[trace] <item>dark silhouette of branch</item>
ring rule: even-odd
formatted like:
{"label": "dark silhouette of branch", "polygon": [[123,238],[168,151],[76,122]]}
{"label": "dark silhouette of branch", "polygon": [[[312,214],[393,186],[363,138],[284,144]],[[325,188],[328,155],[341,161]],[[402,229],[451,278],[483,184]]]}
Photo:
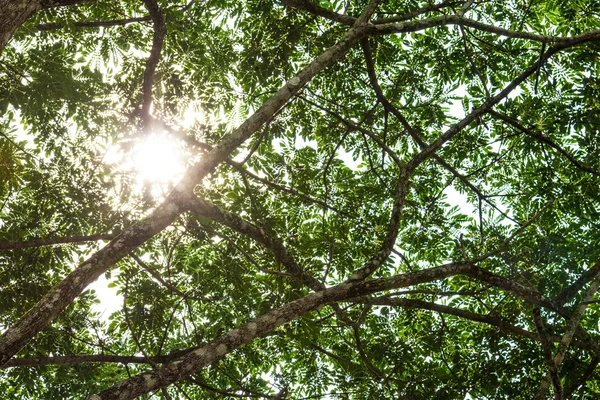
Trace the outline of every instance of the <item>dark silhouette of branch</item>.
{"label": "dark silhouette of branch", "polygon": [[109,241],[116,237],[116,234],[98,234],[94,235],[88,235],[74,236],[59,238],[42,238],[19,242],[0,242],[0,250],[12,250],[54,245],[61,244],[80,243],[96,241]]}
{"label": "dark silhouette of branch", "polygon": [[[152,20],[151,16],[147,15],[149,16],[127,18],[123,19],[119,19],[103,21],[87,21],[75,22],[71,25],[76,28],[93,28],[106,27],[123,26],[134,23],[145,22]],[[49,31],[61,29],[65,27],[65,24],[53,23],[46,24],[39,24],[34,27],[41,31]]]}
{"label": "dark silhouette of branch", "polygon": [[160,59],[166,31],[166,25],[163,13],[156,0],[144,0],[144,4],[148,10],[153,22],[153,40],[150,55],[147,60],[143,78],[143,96],[141,113],[142,125],[146,130],[149,126],[149,118],[153,100],[153,88],[155,72]]}
{"label": "dark silhouette of branch", "polygon": [[356,18],[349,16],[340,14],[327,9],[316,4],[311,1],[307,0],[281,0],[281,2],[287,6],[309,12],[315,15],[323,17],[332,21],[339,22],[351,26],[356,22]]}
{"label": "dark silhouette of branch", "polygon": [[571,299],[578,294],[581,289],[597,275],[600,271],[600,262],[596,262],[592,267],[588,269],[574,282],[565,289],[553,299],[556,304],[562,305]]}
{"label": "dark silhouette of branch", "polygon": [[[600,287],[600,273],[596,275],[594,280],[586,292],[582,302],[577,305],[568,320],[567,330],[560,340],[558,348],[554,356],[553,361],[557,369],[559,368],[574,337],[576,332],[583,329],[578,325],[590,301],[593,297]],[[541,382],[535,399],[544,399],[549,388],[550,383],[553,379],[550,371]],[[562,399],[562,386],[559,386],[560,390],[555,393],[558,400]]]}
{"label": "dark silhouette of branch", "polygon": [[584,373],[569,389],[565,391],[564,396],[565,399],[570,399],[575,392],[591,378],[600,362],[600,357],[596,356],[590,363]]}
{"label": "dark silhouette of branch", "polygon": [[582,163],[566,150],[557,144],[548,137],[532,129],[525,127],[518,121],[504,114],[491,110],[487,113],[507,123],[522,132],[549,146],[565,157],[572,165],[581,170],[589,173],[597,177],[600,177],[600,172]]}
{"label": "dark silhouette of branch", "polygon": [[0,336],[0,366],[8,361],[41,330],[49,324],[91,283],[134,249],[163,230],[186,210],[186,202],[193,194],[193,189],[199,183],[236,149],[256,132],[278,111],[308,82],[325,68],[344,56],[365,34],[367,19],[371,16],[375,6],[371,4],[362,18],[335,44],[316,58],[285,84],[235,130],[223,137],[220,143],[191,166],[163,203],[147,216],[116,237],[106,246],[87,259],[66,277],[23,316]]}
{"label": "dark silhouette of branch", "polygon": [[95,1],[97,0],[42,0],[41,3],[41,7],[44,8],[50,8],[68,6],[77,5],[86,3],[90,3]]}
{"label": "dark silhouette of branch", "polygon": [[211,219],[251,238],[261,244],[273,253],[275,257],[284,267],[290,275],[308,287],[315,291],[323,290],[325,287],[320,281],[307,273],[299,266],[293,256],[287,249],[282,242],[266,229],[257,225],[200,198],[190,200],[189,206],[190,210],[203,216]]}
{"label": "dark silhouette of branch", "polygon": [[151,362],[158,364],[170,362],[194,350],[195,348],[175,351],[166,355],[149,357],[139,356],[129,356],[102,354],[96,355],[80,355],[60,356],[44,357],[22,358],[13,358],[2,367],[2,369],[20,367],[44,366],[51,365],[76,365],[86,363],[109,363],[132,364],[147,364]]}
{"label": "dark silhouette of branch", "polygon": [[541,314],[541,311],[539,307],[534,307],[532,313],[533,319],[542,347],[545,362],[546,362],[551,379],[557,398],[561,400],[563,389],[558,372],[557,365],[552,355],[552,351]]}
{"label": "dark silhouette of branch", "polygon": [[149,266],[142,260],[138,256],[133,253],[129,254],[135,262],[143,269],[148,272],[151,276],[172,292],[182,297],[187,297],[186,293],[181,292],[178,288],[169,282],[164,279],[155,269]]}

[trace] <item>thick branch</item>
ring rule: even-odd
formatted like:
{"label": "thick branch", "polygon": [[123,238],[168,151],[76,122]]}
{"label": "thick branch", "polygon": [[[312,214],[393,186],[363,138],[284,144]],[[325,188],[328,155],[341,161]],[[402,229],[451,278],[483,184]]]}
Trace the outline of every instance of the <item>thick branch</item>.
{"label": "thick branch", "polygon": [[145,374],[141,374],[116,384],[98,395],[92,396],[89,400],[112,399],[130,399],[182,379],[188,375],[203,368],[224,357],[229,353],[278,327],[303,315],[331,303],[354,299],[381,291],[406,287],[442,279],[456,275],[465,275],[494,285],[518,295],[535,304],[547,304],[546,300],[536,291],[481,269],[468,262],[459,262],[387,278],[375,279],[368,281],[350,282],[307,295],[269,312],[231,331],[203,347],[192,352],[181,359]]}
{"label": "thick branch", "polygon": [[0,56],[4,48],[16,30],[28,19],[35,13],[41,9],[42,5],[40,1],[5,0],[0,0]]}
{"label": "thick branch", "polygon": [[118,261],[138,246],[170,225],[185,209],[187,198],[192,195],[193,188],[233,151],[252,135],[297,93],[301,87],[326,67],[340,58],[362,38],[365,28],[364,24],[350,29],[341,40],[322,54],[284,85],[251,116],[229,135],[225,136],[215,148],[203,156],[194,166],[190,167],[182,179],[164,202],[151,214],[119,235],[105,247],[88,259],[53,289],[0,337],[0,366],[5,363],[42,329],[58,316],[85,288]]}
{"label": "thick branch", "polygon": [[363,282],[346,283],[318,292],[312,293],[279,308],[268,312],[250,322],[232,330],[204,347],[196,350],[182,358],[148,373],[138,375],[114,385],[97,395],[91,396],[89,400],[114,399],[131,399],[155,389],[166,386],[184,378],[188,375],[203,368],[224,357],[229,353],[278,327],[303,315],[331,303],[361,296],[387,289],[404,287],[440,279],[465,272],[474,268],[470,265],[465,263],[458,263],[398,276],[392,278],[380,279]]}
{"label": "thick branch", "polygon": [[143,126],[148,129],[149,123],[149,117],[153,99],[153,88],[155,71],[159,62],[166,33],[166,25],[163,13],[156,0],[144,0],[144,4],[148,10],[153,22],[153,40],[150,55],[147,60],[143,78],[143,95],[141,115]]}

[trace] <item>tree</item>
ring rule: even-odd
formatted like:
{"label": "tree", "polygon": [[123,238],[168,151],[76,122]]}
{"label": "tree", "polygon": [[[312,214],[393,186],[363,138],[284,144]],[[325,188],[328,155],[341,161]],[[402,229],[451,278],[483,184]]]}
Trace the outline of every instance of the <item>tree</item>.
{"label": "tree", "polygon": [[[8,398],[127,399],[154,394],[165,399],[244,398],[298,399],[319,398],[594,398],[600,392],[598,366],[600,355],[596,292],[600,285],[599,177],[600,4],[582,1],[319,1],[300,0],[264,1],[31,1],[0,0],[0,238],[1,388]],[[106,153],[120,147],[126,158],[136,157],[137,144],[164,134],[187,154],[187,172],[174,184],[140,181],[135,172],[105,160]],[[123,307],[106,317],[93,310],[99,295],[88,286],[104,275]],[[183,117],[196,113],[192,124]]]}

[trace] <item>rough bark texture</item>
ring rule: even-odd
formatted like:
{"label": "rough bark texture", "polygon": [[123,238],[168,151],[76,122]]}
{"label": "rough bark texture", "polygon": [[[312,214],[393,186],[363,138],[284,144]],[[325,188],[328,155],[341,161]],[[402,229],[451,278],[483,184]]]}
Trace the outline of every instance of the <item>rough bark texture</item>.
{"label": "rough bark texture", "polygon": [[250,322],[232,330],[207,345],[192,352],[180,359],[156,369],[148,373],[138,375],[117,384],[96,395],[91,396],[88,400],[120,400],[131,399],[159,388],[167,386],[207,366],[224,357],[229,353],[282,325],[312,311],[331,303],[369,294],[379,291],[385,288],[399,288],[427,282],[467,272],[476,267],[466,263],[458,263],[397,276],[393,279],[386,278],[364,282],[344,283],[334,287],[307,295],[299,299],[286,304],[279,308],[268,312]]}
{"label": "rough bark texture", "polygon": [[0,54],[1,54],[6,45],[16,30],[30,17],[36,12],[42,8],[41,1],[13,0],[0,0]]}
{"label": "rough bark texture", "polygon": [[170,224],[183,212],[194,187],[234,150],[250,137],[281,108],[310,80],[326,67],[340,58],[361,39],[365,32],[365,23],[360,23],[348,31],[340,41],[322,54],[290,80],[239,127],[223,139],[219,145],[203,156],[199,162],[190,168],[166,201],[147,217],[122,233],[105,247],[83,263],[45,296],[24,316],[0,337],[0,367],[4,364],[40,331],[50,324],[84,289],[117,262],[138,246],[160,232]]}
{"label": "rough bark texture", "polygon": [[91,2],[96,0],[35,0],[31,1],[25,0],[0,0],[0,56],[8,42],[17,29],[29,18],[35,13],[41,9],[48,8],[68,6]]}
{"label": "rough bark texture", "polygon": [[358,282],[344,283],[328,289],[307,295],[264,314],[256,319],[236,328],[205,346],[193,351],[182,358],[147,373],[138,375],[114,385],[99,394],[91,396],[88,400],[132,399],[140,395],[176,382],[224,357],[229,353],[280,326],[328,304],[341,301],[352,301],[356,298],[385,290],[395,289],[438,280],[457,275],[465,275],[490,284],[521,297],[535,305],[551,306],[550,302],[534,290],[518,284],[507,284],[507,279],[488,272],[469,262],[460,262],[448,264],[433,268],[390,277]]}
{"label": "rough bark texture", "polygon": [[161,231],[167,226],[183,211],[176,203],[178,197],[183,195],[177,192],[164,204],[148,217],[134,225],[84,262],[46,295],[16,323],[0,337],[0,365],[4,364],[41,330],[45,327],[55,318],[90,284],[94,281],[111,266],[128,254],[134,248]]}

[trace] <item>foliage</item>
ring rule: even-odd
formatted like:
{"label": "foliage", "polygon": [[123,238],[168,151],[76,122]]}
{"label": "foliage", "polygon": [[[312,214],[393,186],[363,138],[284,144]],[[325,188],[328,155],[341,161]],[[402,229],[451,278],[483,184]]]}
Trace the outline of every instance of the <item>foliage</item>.
{"label": "foliage", "polygon": [[[15,33],[0,57],[0,323],[2,327],[0,389],[8,399],[86,398],[100,392],[102,397],[188,399],[236,398],[431,399],[595,398],[599,396],[600,322],[593,297],[600,283],[600,135],[600,3],[581,1],[379,1],[373,13],[367,1],[162,0],[59,2],[32,15]],[[134,159],[137,143],[159,133],[180,146],[188,171],[178,183],[141,182],[135,170],[107,160],[112,151]],[[167,24],[163,44],[157,41],[159,17]],[[107,289],[83,287],[102,275]],[[144,116],[147,95],[152,100],[152,117]],[[110,302],[118,306],[110,315],[100,312]],[[122,389],[128,383],[142,387],[136,393]]]}

